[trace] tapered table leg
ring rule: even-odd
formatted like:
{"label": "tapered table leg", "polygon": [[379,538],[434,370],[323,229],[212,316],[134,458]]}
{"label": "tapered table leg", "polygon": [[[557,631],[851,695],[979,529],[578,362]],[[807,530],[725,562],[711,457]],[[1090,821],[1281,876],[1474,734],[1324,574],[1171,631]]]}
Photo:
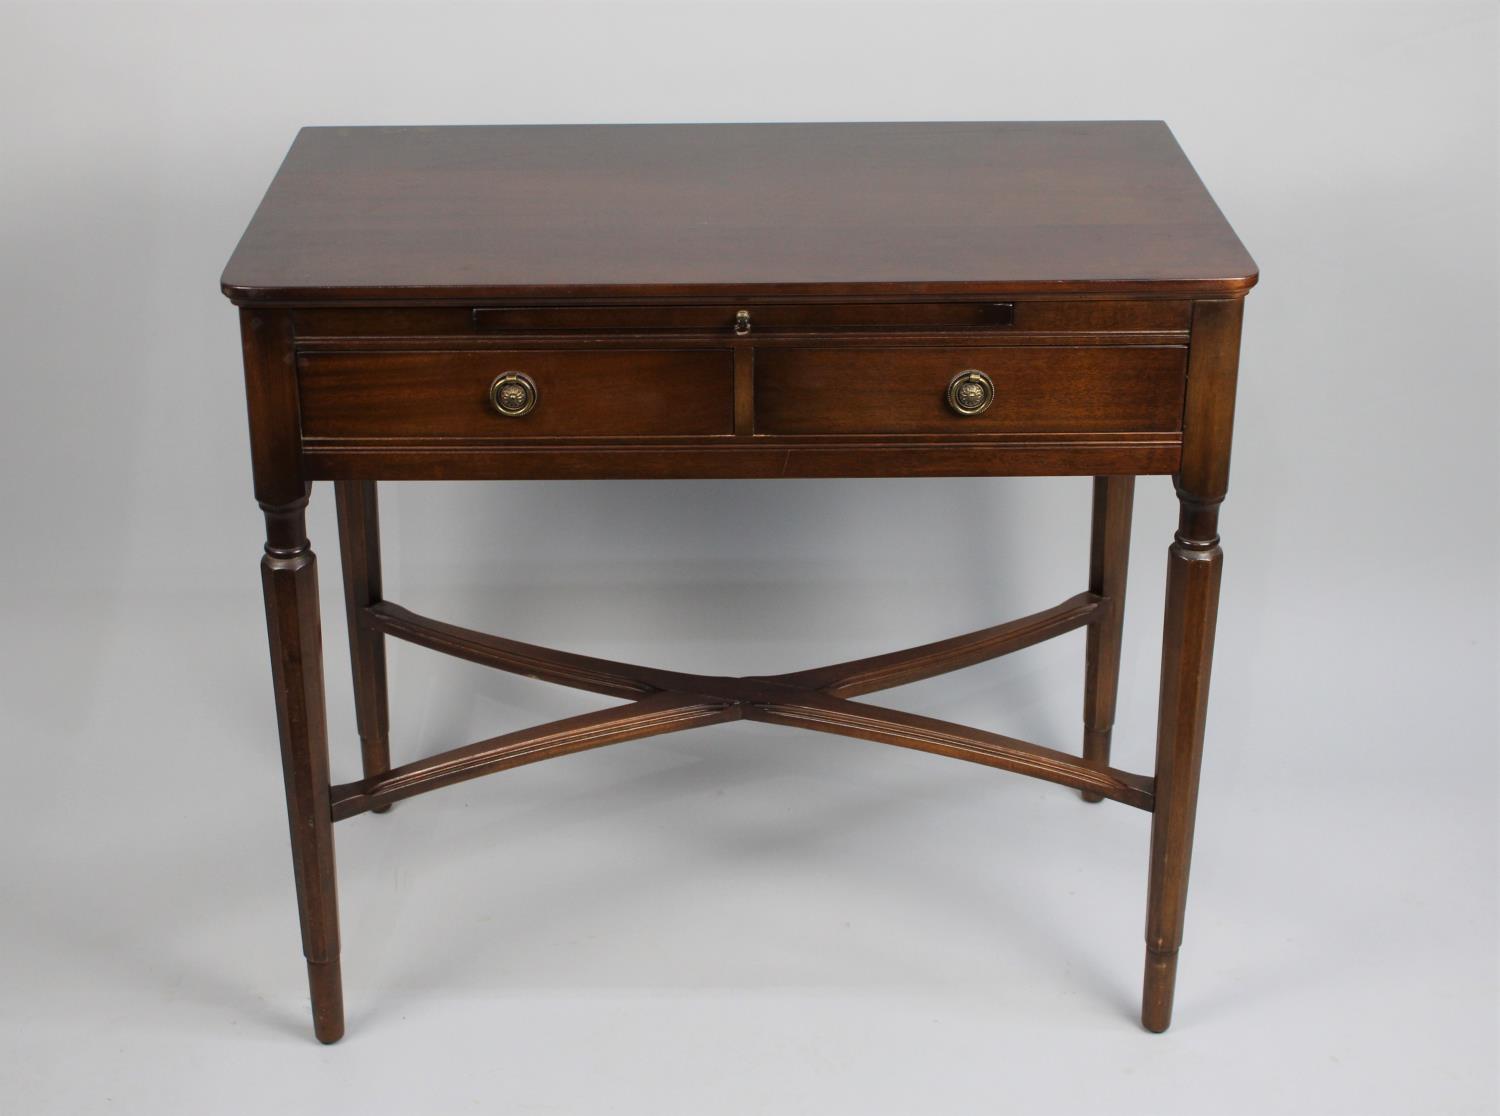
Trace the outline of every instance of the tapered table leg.
{"label": "tapered table leg", "polygon": [[1148,1030],[1163,1031],[1170,1025],[1178,953],[1182,940],[1222,563],[1217,536],[1189,528],[1192,517],[1184,508],[1184,529],[1170,548],[1165,609],[1164,640],[1148,897],[1147,956],[1141,1021]]}
{"label": "tapered table leg", "polygon": [[339,1040],[344,1030],[339,954],[339,939],[316,563],[305,534],[304,501],[284,507],[266,507],[267,543],[261,564],[296,888],[316,1037],[325,1044]]}
{"label": "tapered table leg", "polygon": [[[384,635],[367,624],[365,609],[383,601],[377,495],[375,481],[336,481],[335,490],[357,725],[360,738],[364,777],[371,778],[390,771],[387,675]],[[382,813],[391,809],[388,805],[374,808],[372,812]]]}
{"label": "tapered table leg", "polygon": [[1180,512],[1178,532],[1169,548],[1146,928],[1146,953],[1142,1021],[1147,1030],[1162,1032],[1171,1022],[1178,954],[1182,939],[1222,567],[1218,523],[1220,506],[1227,490],[1230,448],[1243,303],[1238,300],[1206,300],[1195,303],[1185,408],[1182,462],[1176,481]]}
{"label": "tapered table leg", "polygon": [[[1084,710],[1084,759],[1100,767],[1109,766],[1111,735],[1116,710],[1135,477],[1131,476],[1095,477],[1094,483],[1089,589],[1105,599],[1108,606],[1097,621],[1089,625],[1087,635]],[[1085,802],[1102,802],[1100,794],[1083,792]]]}

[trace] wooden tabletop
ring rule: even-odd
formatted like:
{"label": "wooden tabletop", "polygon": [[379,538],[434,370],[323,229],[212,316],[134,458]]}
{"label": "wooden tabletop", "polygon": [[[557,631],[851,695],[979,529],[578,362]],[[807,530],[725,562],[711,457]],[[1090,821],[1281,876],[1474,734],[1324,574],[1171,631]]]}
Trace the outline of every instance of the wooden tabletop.
{"label": "wooden tabletop", "polygon": [[1257,269],[1162,121],[1041,123],[928,123],[305,128],[300,132],[223,274],[223,291],[236,302],[277,303],[370,301],[658,298],[865,298],[1057,293],[1237,293],[1254,284]]}

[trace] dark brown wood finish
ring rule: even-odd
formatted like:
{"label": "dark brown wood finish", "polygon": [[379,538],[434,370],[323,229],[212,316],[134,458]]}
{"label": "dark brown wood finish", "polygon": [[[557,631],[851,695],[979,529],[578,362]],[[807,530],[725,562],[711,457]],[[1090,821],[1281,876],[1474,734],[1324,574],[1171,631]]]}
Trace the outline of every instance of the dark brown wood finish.
{"label": "dark brown wood finish", "polygon": [[[486,352],[322,353],[304,356],[299,363],[302,418],[305,437],[327,441],[366,438],[382,439],[507,441],[519,439],[604,438],[729,435],[733,433],[733,355],[724,350],[534,350]],[[520,417],[501,416],[491,405],[488,392],[493,379],[510,371],[530,376],[540,394],[533,410]]]}
{"label": "dark brown wood finish", "polygon": [[749,298],[709,305],[668,303],[625,305],[595,301],[587,304],[503,306],[319,306],[299,308],[292,314],[296,333],[302,342],[372,338],[390,340],[442,336],[452,341],[514,337],[567,337],[698,334],[719,338],[733,330],[740,310],[749,311],[752,338],[801,337],[827,331],[839,336],[850,330],[906,332],[993,331],[989,344],[1011,337],[1019,343],[1038,344],[1049,340],[1082,343],[1095,334],[1116,340],[1140,337],[1147,343],[1184,343],[1190,326],[1192,303],[1186,300],[1078,296],[1064,300],[1022,295],[1005,300],[955,300],[908,303],[881,301],[859,303],[775,302]]}
{"label": "dark brown wood finish", "polygon": [[[1181,937],[1220,568],[1216,513],[1226,487],[1241,301],[1257,272],[1162,123],[1064,123],[304,129],[222,277],[223,291],[240,304],[255,493],[267,520],[263,572],[296,885],[317,1037],[332,1042],[343,1032],[332,823],[423,792],[539,760],[722,721],[750,719],[894,744],[1035,777],[1153,812],[1143,1023],[1154,1031],[1168,1025]],[[383,599],[375,482],[382,479],[1093,475],[1096,479],[1088,591],[1033,615],[923,646],[816,669],[743,678],[659,670],[536,647],[420,616]],[[626,704],[391,765],[384,639],[389,636],[502,670],[621,698]],[[1087,632],[1083,755],[851,699],[1006,655],[1082,626]],[[1110,768],[1134,477],[1175,474],[1182,518],[1169,560],[1158,756],[1152,777]],[[329,785],[315,559],[303,523],[311,481],[334,480],[363,777]],[[958,415],[946,393],[953,376],[975,370],[990,378],[995,400],[983,414]],[[490,393],[498,377],[523,377],[534,405],[522,415],[502,415]]]}
{"label": "dark brown wood finish", "polygon": [[1020,291],[1052,294],[1143,291],[1196,296],[1241,292],[1255,282],[1255,267],[1161,121],[1047,123],[919,123],[387,128],[311,128],[302,130],[223,275],[224,292],[239,301],[468,300],[764,297],[829,299],[987,296]]}
{"label": "dark brown wood finish", "polygon": [[[1117,697],[1135,477],[1096,477],[1094,484],[1089,581],[1090,592],[1100,597],[1104,606],[1088,630],[1085,665],[1084,738],[1084,759],[1100,765],[1108,765]],[[1087,801],[1100,801],[1089,791],[1083,795]]]}
{"label": "dark brown wood finish", "polygon": [[390,768],[388,687],[384,635],[367,623],[365,610],[382,602],[383,596],[377,494],[375,481],[340,481],[334,483],[341,553],[357,727],[360,738],[363,769],[366,778],[384,773]]}
{"label": "dark brown wood finish", "polygon": [[261,565],[295,878],[316,1037],[325,1043],[336,1041],[344,1031],[339,953],[339,935],[326,724],[321,657],[321,633],[315,558],[306,539],[301,506],[266,512],[270,535],[284,535],[284,542],[268,542]]}
{"label": "dark brown wood finish", "polygon": [[1150,810],[1154,796],[1152,779],[1084,762],[1065,753],[1020,740],[912,714],[849,701],[846,697],[902,685],[1009,654],[1089,623],[1101,608],[1101,598],[1086,592],[1043,612],[970,634],[875,657],[780,676],[740,678],[691,674],[596,659],[509,640],[423,617],[388,602],[368,608],[363,621],[376,630],[472,662],[579,689],[632,699],[630,704],[500,736],[410,763],[387,774],[332,788],[332,810],[336,821],[424,791],[538,760],[704,724],[741,718],[799,726],[932,752],[1038,777]]}
{"label": "dark brown wood finish", "polygon": [[1220,506],[1226,494],[1243,304],[1240,300],[1198,302],[1194,314],[1194,345],[1190,369],[1182,466],[1175,479],[1180,508],[1179,527],[1169,550],[1155,780],[1159,799],[1153,819],[1146,933],[1147,955],[1141,1022],[1151,1031],[1164,1031],[1171,1021],[1179,949],[1182,941],[1222,566],[1222,552],[1217,527]]}
{"label": "dark brown wood finish", "polygon": [[344,1031],[336,886],[316,560],[305,532],[305,512],[310,486],[302,479],[298,449],[300,438],[290,317],[284,312],[268,309],[241,311],[241,329],[255,494],[265,517],[266,540],[261,569],[296,892],[316,1037],[327,1044],[338,1040]]}
{"label": "dark brown wood finish", "polygon": [[[1018,434],[1175,433],[1181,421],[1186,351],[1183,347],[841,348],[787,348],[759,354],[756,365],[756,431],[765,434]],[[952,377],[971,368],[987,373],[995,383],[995,401],[985,413],[967,416],[954,413],[944,395]]]}

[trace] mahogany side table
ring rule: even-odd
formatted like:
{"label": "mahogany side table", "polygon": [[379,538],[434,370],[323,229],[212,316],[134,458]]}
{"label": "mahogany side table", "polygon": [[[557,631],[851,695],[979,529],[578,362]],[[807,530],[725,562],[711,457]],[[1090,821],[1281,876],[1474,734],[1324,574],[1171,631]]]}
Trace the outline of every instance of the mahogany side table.
{"label": "mahogany side table", "polygon": [[[589,748],[743,718],[919,749],[1039,778],[1152,813],[1142,1023],[1155,1032],[1168,1027],[1183,923],[1222,560],[1216,521],[1226,491],[1243,299],[1258,271],[1162,122],[305,128],[298,136],[222,276],[222,290],[240,309],[255,492],[267,525],[262,572],[298,904],[316,1037],[331,1043],[343,1034],[333,823],[458,781]],[[536,647],[411,613],[382,595],[376,481],[438,479],[1002,476],[1094,476],[1088,589],[1029,617],[915,648],[810,670],[745,678],[684,674]],[[624,704],[391,765],[384,642],[390,636],[494,668],[624,699]],[[1087,629],[1083,740],[1079,755],[853,699],[997,657],[1080,627]],[[1172,475],[1181,507],[1178,530],[1169,547],[1156,768],[1147,776],[1109,765],[1135,476]],[[364,777],[330,786],[316,567],[303,520],[312,481],[334,481]]]}

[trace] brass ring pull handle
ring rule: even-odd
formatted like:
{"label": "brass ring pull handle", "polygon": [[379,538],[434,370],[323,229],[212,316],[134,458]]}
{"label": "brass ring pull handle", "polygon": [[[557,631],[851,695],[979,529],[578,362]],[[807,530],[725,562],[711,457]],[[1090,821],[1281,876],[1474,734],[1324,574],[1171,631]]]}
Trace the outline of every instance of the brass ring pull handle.
{"label": "brass ring pull handle", "polygon": [[995,399],[995,387],[990,377],[982,371],[971,369],[956,374],[947,386],[946,397],[949,406],[958,415],[967,417],[981,414],[990,408]]}
{"label": "brass ring pull handle", "polygon": [[748,310],[741,309],[736,314],[734,324],[734,333],[738,336],[746,336],[750,334],[752,329],[751,316]]}
{"label": "brass ring pull handle", "polygon": [[538,400],[538,392],[535,384],[530,377],[518,372],[505,372],[496,378],[490,386],[489,397],[492,406],[500,415],[508,417],[521,417],[532,411]]}

